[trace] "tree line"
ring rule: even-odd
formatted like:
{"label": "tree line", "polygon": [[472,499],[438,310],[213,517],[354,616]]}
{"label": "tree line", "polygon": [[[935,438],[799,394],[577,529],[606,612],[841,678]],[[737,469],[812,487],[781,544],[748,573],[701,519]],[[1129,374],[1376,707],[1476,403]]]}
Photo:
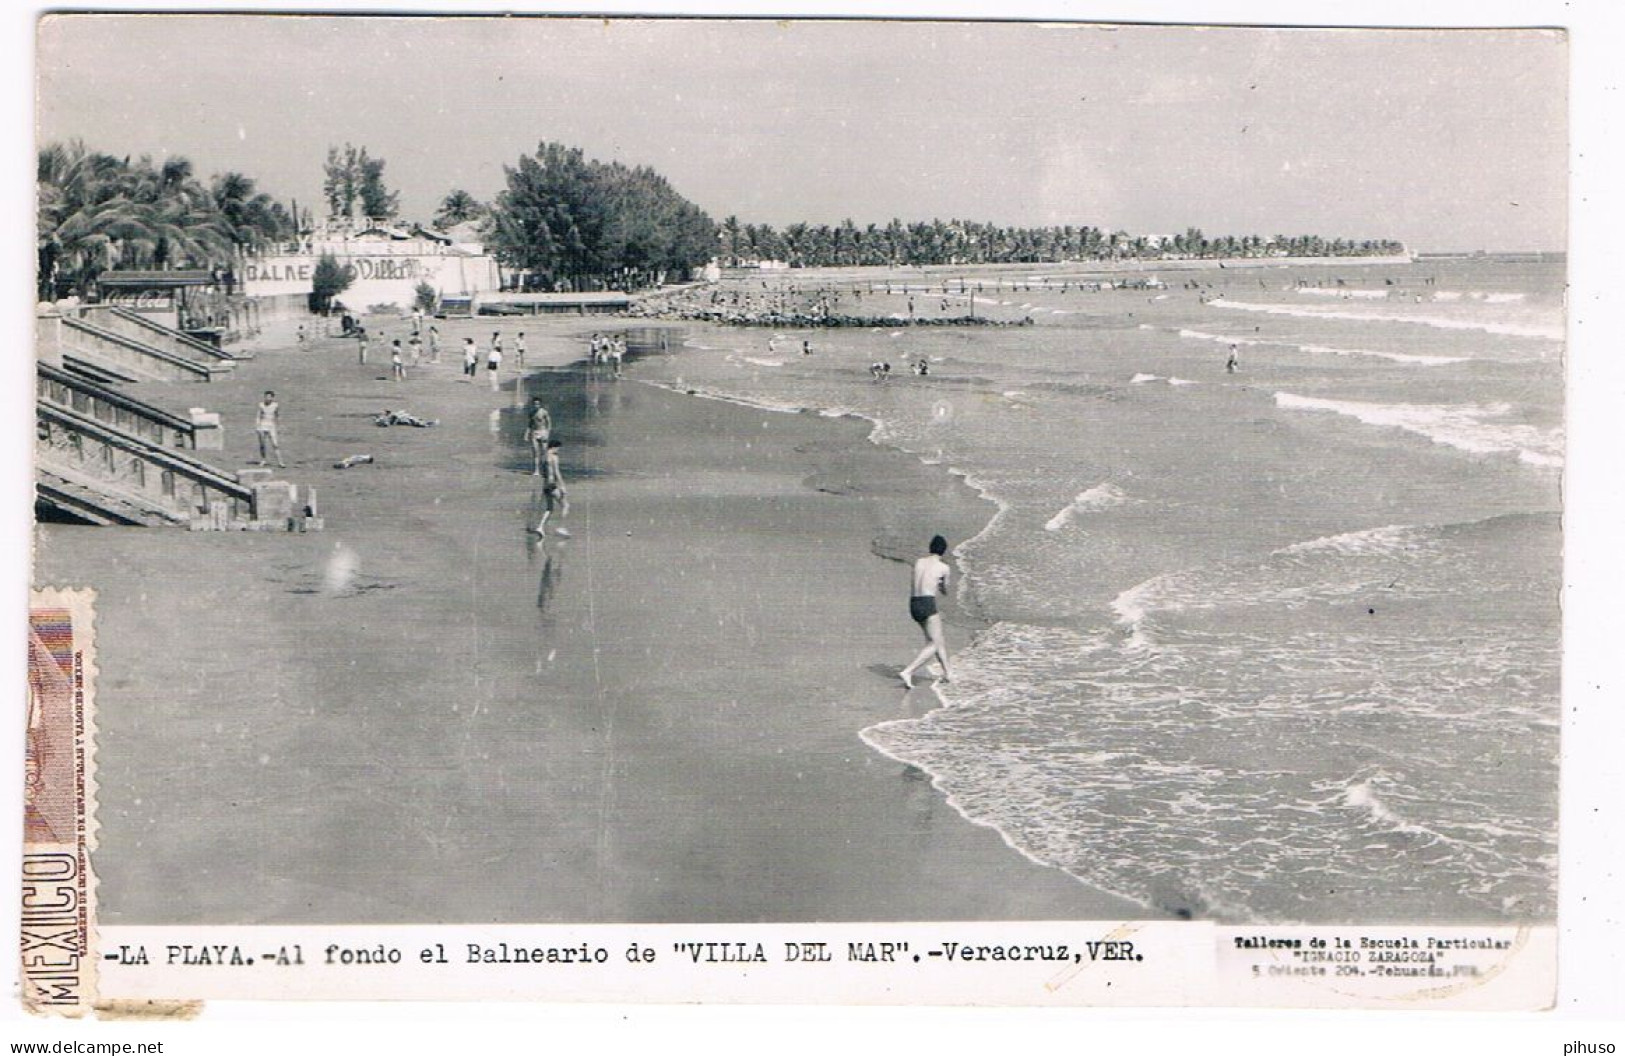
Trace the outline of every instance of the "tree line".
{"label": "tree line", "polygon": [[[773,259],[794,267],[934,265],[1286,256],[1366,256],[1404,253],[1396,241],[1297,235],[1207,237],[1198,227],[1170,236],[1137,236],[1090,226],[1019,227],[959,220],[857,224],[747,224],[730,215],[719,225],[652,168],[591,159],[579,148],[545,141],[504,171],[506,186],[489,204],[460,189],[446,194],[433,221],[441,231],[473,220],[492,255],[516,276],[519,288],[543,290],[637,289],[684,277],[714,258],[732,267]],[[292,215],[241,172],[221,173],[204,184],[186,159],[117,158],[73,141],[40,149],[38,163],[38,273],[41,298],[88,293],[99,273],[116,268],[230,267],[239,256],[311,233],[309,218]],[[324,168],[323,194],[330,216],[390,219],[399,213],[399,195],[384,182],[385,163],[360,146],[329,147]]]}
{"label": "tree line", "polygon": [[89,293],[98,275],[113,269],[229,268],[243,252],[292,237],[295,226],[291,214],[242,173],[225,172],[205,183],[196,177],[189,159],[174,156],[157,165],[150,156],[122,158],[87,148],[81,140],[46,145],[38,151],[36,236],[38,297],[43,300]]}
{"label": "tree line", "polygon": [[742,224],[731,215],[719,225],[718,259],[727,267],[772,260],[798,267],[984,264],[1145,259],[1232,258],[1279,256],[1363,256],[1404,254],[1404,244],[1392,240],[1329,238],[1317,235],[1229,236],[1208,239],[1198,227],[1170,236],[1140,236],[1088,226],[1013,227],[953,219],[908,223],[896,218],[883,226],[872,223],[860,228],[849,218],[834,226],[792,223],[780,231],[769,225]]}

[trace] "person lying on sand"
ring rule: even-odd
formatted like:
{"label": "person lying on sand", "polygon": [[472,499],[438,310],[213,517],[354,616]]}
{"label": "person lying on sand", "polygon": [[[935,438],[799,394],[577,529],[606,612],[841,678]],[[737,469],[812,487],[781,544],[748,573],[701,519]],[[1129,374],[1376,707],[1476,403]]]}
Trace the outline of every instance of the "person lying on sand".
{"label": "person lying on sand", "polygon": [[438,424],[438,420],[428,420],[422,419],[404,410],[387,410],[373,419],[376,426],[386,427],[396,425],[402,425],[423,428],[432,427]]}

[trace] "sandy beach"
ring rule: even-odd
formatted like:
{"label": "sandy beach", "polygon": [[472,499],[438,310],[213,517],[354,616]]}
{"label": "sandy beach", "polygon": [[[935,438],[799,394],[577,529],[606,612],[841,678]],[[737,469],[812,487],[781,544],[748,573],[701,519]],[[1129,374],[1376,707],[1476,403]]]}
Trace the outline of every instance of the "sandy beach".
{"label": "sandy beach", "polygon": [[[393,383],[380,342],[405,333],[406,321],[371,319],[372,363],[358,365],[353,341],[321,336],[299,347],[289,324],[268,335],[227,381],[206,387],[141,386],[140,397],[171,407],[205,404],[228,423],[222,466],[238,468],[253,458],[252,408],[265,388],[279,393],[287,480],[317,489],[323,533],[221,533],[41,526],[35,581],[94,584],[100,593],[100,898],[107,923],[1079,919],[1143,916],[1145,911],[1029,860],[953,810],[923,772],[870,750],[859,730],[936,706],[929,688],[905,694],[894,674],[920,645],[906,612],[906,558],[940,530],[956,543],[982,529],[993,509],[945,471],[868,442],[869,422],[765,411],[573,370],[594,319],[441,321],[442,358]],[[535,393],[552,409],[571,501],[568,539],[531,534],[540,499],[522,437],[525,401]],[[510,348],[500,390],[459,378],[461,338],[485,341],[500,328]],[[440,420],[431,430],[373,425],[385,408]],[[513,335],[524,329],[529,349],[525,380],[512,368]],[[950,644],[962,648],[970,633],[950,612]],[[357,453],[376,461],[344,471],[332,464]]]}

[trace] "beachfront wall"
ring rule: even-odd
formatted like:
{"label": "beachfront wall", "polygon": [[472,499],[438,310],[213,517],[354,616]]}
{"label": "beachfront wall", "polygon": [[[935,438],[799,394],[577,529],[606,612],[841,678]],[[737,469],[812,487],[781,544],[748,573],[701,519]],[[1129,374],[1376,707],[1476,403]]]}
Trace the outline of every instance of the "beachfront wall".
{"label": "beachfront wall", "polygon": [[[382,242],[351,245],[331,252],[341,267],[351,268],[352,282],[337,298],[352,309],[363,310],[374,305],[393,305],[404,308],[414,304],[418,283],[427,283],[443,296],[469,296],[501,287],[497,263],[491,256],[453,251],[425,252],[418,248]],[[313,274],[321,254],[316,252],[258,257],[244,263],[241,273],[244,294],[254,299],[311,294]]]}
{"label": "beachfront wall", "polygon": [[571,293],[492,293],[472,298],[471,314],[613,314],[626,311],[632,304],[630,296],[620,291]]}

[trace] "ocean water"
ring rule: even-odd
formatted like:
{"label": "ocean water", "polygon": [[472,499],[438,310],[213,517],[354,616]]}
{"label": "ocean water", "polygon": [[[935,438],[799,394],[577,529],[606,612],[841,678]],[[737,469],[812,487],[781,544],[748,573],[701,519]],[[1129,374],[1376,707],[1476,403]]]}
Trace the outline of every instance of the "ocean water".
{"label": "ocean water", "polygon": [[[856,731],[874,749],[924,770],[960,813],[999,830],[1016,851],[1165,914],[1235,922],[1522,922],[1554,919],[1557,848],[1564,268],[1485,260],[1167,273],[1160,289],[1080,289],[1078,276],[982,276],[977,313],[1035,320],[1030,327],[779,331],[693,327],[682,347],[636,364],[639,379],[778,409],[859,415],[874,422],[873,438],[960,474],[990,501],[988,526],[953,545],[961,574],[951,615],[979,628],[933,712]],[[967,297],[915,277],[912,292],[846,294],[841,308],[875,316],[965,311]],[[873,382],[867,367],[880,359],[894,365],[890,381]],[[899,663],[913,650],[900,614]],[[1224,370],[1234,345],[1241,369]]]}

